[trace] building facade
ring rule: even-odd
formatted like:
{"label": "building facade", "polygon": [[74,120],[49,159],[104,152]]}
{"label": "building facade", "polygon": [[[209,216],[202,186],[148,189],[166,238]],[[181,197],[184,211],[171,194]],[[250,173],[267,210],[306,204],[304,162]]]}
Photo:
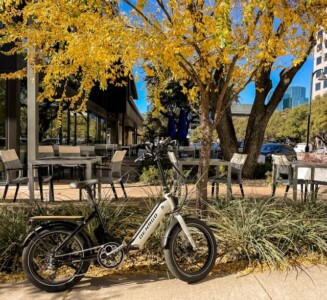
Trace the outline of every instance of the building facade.
{"label": "building facade", "polygon": [[314,63],[313,72],[317,72],[316,73],[313,78],[312,87],[312,99],[315,99],[317,97],[322,97],[327,96],[327,80],[322,81],[318,79],[321,75],[322,73],[327,74],[327,33],[324,33],[322,29],[321,31],[318,32],[318,38],[317,43],[314,49]]}
{"label": "building facade", "polygon": [[[94,87],[87,103],[87,110],[83,113],[72,110],[67,106],[64,110],[62,116],[62,123],[58,129],[57,116],[58,104],[48,101],[38,104],[38,139],[37,144],[63,144],[70,145],[85,144],[110,143],[123,145],[138,144],[139,133],[143,125],[143,119],[134,102],[138,97],[135,82],[128,78],[128,85],[120,87],[110,85],[107,90],[103,91],[98,87]],[[28,119],[27,80],[8,80],[0,79],[0,149],[15,149],[20,155],[20,159],[25,163],[27,159],[27,148],[28,132],[27,128],[30,123]],[[0,55],[0,73],[9,73],[21,68],[25,63],[21,57]]]}
{"label": "building facade", "polygon": [[305,95],[306,93],[306,89],[305,87],[297,86],[289,86],[284,95],[282,100],[277,107],[277,111],[294,108],[308,103],[308,97],[307,99]]}

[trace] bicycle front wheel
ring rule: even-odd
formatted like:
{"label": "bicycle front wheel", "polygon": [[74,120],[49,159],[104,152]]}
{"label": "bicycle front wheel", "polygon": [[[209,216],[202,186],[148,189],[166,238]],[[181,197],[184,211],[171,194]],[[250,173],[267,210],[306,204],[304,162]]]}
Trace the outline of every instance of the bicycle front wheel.
{"label": "bicycle front wheel", "polygon": [[54,228],[43,231],[33,238],[23,250],[22,262],[24,271],[28,280],[42,290],[49,292],[60,292],[68,289],[80,281],[89,268],[90,262],[82,259],[85,255],[84,249],[88,248],[88,242],[84,239],[82,235],[78,234],[71,238],[67,244],[59,251],[54,254],[54,250],[73,232],[67,228],[63,227],[61,228]]}
{"label": "bicycle front wheel", "polygon": [[175,277],[185,282],[192,283],[199,281],[206,277],[212,269],[215,263],[217,252],[216,242],[213,234],[210,228],[203,222],[197,219],[187,218],[185,222],[192,237],[196,245],[196,249],[193,248],[184,232],[179,224],[176,224],[170,233],[167,245],[164,251],[165,259],[168,267]]}

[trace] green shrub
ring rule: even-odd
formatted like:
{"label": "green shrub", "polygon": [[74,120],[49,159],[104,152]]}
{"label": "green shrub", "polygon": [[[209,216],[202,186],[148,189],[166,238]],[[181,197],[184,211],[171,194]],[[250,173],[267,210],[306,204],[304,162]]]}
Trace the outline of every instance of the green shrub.
{"label": "green shrub", "polygon": [[22,250],[21,248],[24,240],[27,235],[28,231],[27,221],[29,213],[22,209],[15,210],[5,207],[1,207],[0,212],[0,220],[1,218],[0,227],[0,271],[16,271],[21,269],[20,257],[21,257]]}
{"label": "green shrub", "polygon": [[[316,253],[325,256],[327,251],[327,203],[322,201],[310,202],[300,206],[287,206],[283,203],[279,203],[274,199],[267,201],[263,201],[252,199],[238,199],[223,202],[219,205],[209,206],[209,210],[206,216],[208,224],[213,228],[218,244],[219,255],[229,260],[246,260],[250,263],[266,263],[270,266],[278,267],[282,266],[291,267],[291,262],[298,257]],[[15,271],[21,269],[21,260],[22,244],[29,230],[26,222],[31,215],[45,214],[52,215],[86,215],[92,210],[87,202],[40,207],[29,207],[16,209],[0,206],[0,271]],[[103,200],[99,204],[108,232],[113,236],[119,239],[130,240],[152,208],[156,198],[146,200],[145,205],[131,205],[127,202],[117,205],[110,201]],[[160,241],[171,219],[166,219],[158,228],[148,241],[141,255],[154,261],[162,261],[163,259]],[[93,231],[97,223],[92,221],[86,229],[94,241]],[[194,208],[186,207],[186,214],[194,215]]]}
{"label": "green shrub", "polygon": [[[91,211],[91,207],[87,202],[75,203],[63,204],[59,206],[47,206],[34,208],[33,205],[24,208],[16,209],[0,206],[0,254],[0,271],[14,271],[21,270],[21,265],[22,245],[30,229],[27,223],[28,219],[34,215],[80,215],[87,216]],[[99,203],[99,207],[108,232],[113,236],[119,239],[130,239],[137,228],[135,224],[140,225],[144,221],[144,217],[149,213],[147,209],[141,209],[133,207],[129,207],[127,202],[122,205],[114,205],[109,201],[104,200]],[[86,231],[95,242],[94,230],[98,224],[96,220],[89,222]]]}
{"label": "green shrub", "polygon": [[271,266],[277,267],[282,265],[290,267],[290,261],[296,257],[308,254],[313,251],[322,255],[326,255],[327,249],[327,236],[326,209],[327,205],[324,202],[317,206],[310,204],[299,207],[282,206],[273,201],[257,201],[253,199],[237,200],[230,201],[222,207],[210,207],[210,222],[213,227],[218,243],[221,254],[231,260],[246,259],[250,264],[255,262],[266,263]]}
{"label": "green shrub", "polygon": [[[159,171],[157,167],[152,165],[143,168],[140,177],[140,181],[149,184],[159,184],[161,183],[161,179],[159,177]],[[169,180],[173,177],[173,173],[174,173],[173,169],[167,169],[169,170],[163,172],[165,172],[166,179]]]}
{"label": "green shrub", "polygon": [[272,166],[271,162],[264,162],[266,163],[262,164],[257,163],[254,174],[254,178],[257,179],[262,179],[266,178],[266,173],[272,170]]}
{"label": "green shrub", "polygon": [[159,172],[157,168],[157,167],[151,165],[147,167],[144,167],[140,176],[140,181],[145,183],[152,184],[158,184],[159,182]]}

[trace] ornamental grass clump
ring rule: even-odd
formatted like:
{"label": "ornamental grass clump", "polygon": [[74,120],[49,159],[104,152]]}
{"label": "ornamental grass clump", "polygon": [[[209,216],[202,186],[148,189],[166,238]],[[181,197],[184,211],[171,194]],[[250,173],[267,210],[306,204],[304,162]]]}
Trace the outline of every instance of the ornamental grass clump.
{"label": "ornamental grass clump", "polygon": [[268,265],[272,267],[290,267],[294,265],[294,261],[300,256],[305,256],[313,252],[325,257],[327,250],[327,235],[326,209],[327,205],[325,203],[309,204],[297,207],[281,205],[272,200],[268,201],[261,201],[253,199],[230,200],[222,206],[214,206],[210,207],[210,221],[217,239],[219,251],[221,256],[228,260],[247,260],[251,266],[258,263]]}
{"label": "ornamental grass clump", "polygon": [[27,234],[28,230],[26,220],[28,219],[28,215],[27,211],[22,209],[18,209],[14,210],[6,207],[1,207],[0,212],[0,254],[0,271],[10,271],[10,272],[19,270],[21,267],[20,256],[21,258],[21,250],[23,242]]}

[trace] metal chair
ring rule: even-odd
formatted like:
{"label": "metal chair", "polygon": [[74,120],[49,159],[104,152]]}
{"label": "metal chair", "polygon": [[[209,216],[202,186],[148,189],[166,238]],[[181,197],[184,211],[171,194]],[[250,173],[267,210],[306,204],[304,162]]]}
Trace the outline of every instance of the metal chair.
{"label": "metal chair", "polygon": [[91,156],[96,156],[95,147],[94,145],[81,145],[79,146],[80,148],[80,153],[82,156],[93,157]]}
{"label": "metal chair", "polygon": [[[80,157],[81,155],[81,150],[79,146],[61,145],[60,144],[58,149],[59,151],[59,157],[63,158]],[[79,180],[82,180],[83,179],[82,170],[82,166],[72,163],[73,164],[68,164],[60,165],[64,176],[64,168],[69,168],[70,170],[71,176],[72,178],[74,174],[73,174],[76,169],[77,169],[77,176]]]}
{"label": "metal chair", "polygon": [[38,157],[41,158],[53,157],[55,156],[54,151],[54,149],[52,145],[39,145],[38,148],[38,155],[39,153]]}
{"label": "metal chair", "polygon": [[121,169],[122,163],[127,151],[125,150],[116,150],[111,160],[109,167],[103,166],[97,166],[97,169],[101,171],[101,173],[106,170],[108,171],[108,176],[100,176],[99,180],[101,184],[106,183],[110,184],[114,194],[116,200],[117,199],[118,199],[117,193],[116,191],[115,184],[119,183],[122,189],[124,196],[125,199],[127,199],[127,196],[123,182],[122,174],[121,173]]}
{"label": "metal chair", "polygon": [[196,148],[192,146],[179,146],[177,149],[178,156],[181,157],[190,157],[195,158],[196,154]]}
{"label": "metal chair", "polygon": [[[19,188],[21,184],[28,184],[28,177],[23,176],[23,172],[24,168],[21,162],[18,157],[16,152],[13,148],[9,150],[0,150],[0,156],[4,164],[6,172],[6,176],[5,187],[2,199],[5,199],[8,191],[9,185],[16,185],[16,188],[13,201],[14,202],[16,201]],[[52,176],[48,175],[49,176],[41,176],[39,173],[38,176],[34,177],[34,181],[36,181],[39,183],[40,195],[42,201],[44,200],[43,189],[43,183],[49,183],[49,202],[54,200],[54,193]]]}
{"label": "metal chair", "polygon": [[[285,155],[279,155],[273,154],[272,157],[272,197],[276,196],[275,195],[277,184],[281,184],[286,185],[285,193],[284,196],[285,200],[290,187],[293,183],[293,170],[291,165],[289,161]],[[307,191],[307,180],[303,179],[298,179],[298,182],[301,186],[301,196],[303,199],[303,184],[305,187],[304,199],[306,199]]]}
{"label": "metal chair", "polygon": [[[231,185],[233,184],[237,184],[239,185],[242,196],[244,199],[244,193],[242,179],[242,170],[248,154],[244,154],[234,153],[230,161],[232,164],[232,174]],[[212,191],[211,189],[212,197],[215,193],[216,195],[216,199],[218,199],[219,193],[219,184],[227,184],[227,178],[226,173],[222,174],[219,174],[216,176],[210,179],[209,180],[212,186]],[[232,197],[232,190],[230,185],[230,193]]]}

